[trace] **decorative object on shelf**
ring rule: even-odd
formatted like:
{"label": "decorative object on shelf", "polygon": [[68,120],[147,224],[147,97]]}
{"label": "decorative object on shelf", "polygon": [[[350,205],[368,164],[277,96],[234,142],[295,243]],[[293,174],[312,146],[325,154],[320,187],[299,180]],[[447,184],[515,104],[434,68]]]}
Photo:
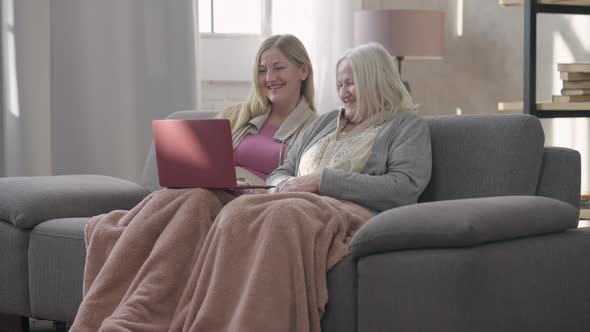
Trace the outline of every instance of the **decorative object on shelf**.
{"label": "decorative object on shelf", "polygon": [[[590,102],[583,101],[579,102],[537,102],[536,96],[537,38],[537,14],[559,14],[590,15],[590,0],[500,0],[499,4],[507,6],[514,5],[524,5],[524,44],[523,85],[524,89],[523,100],[520,107],[524,113],[530,114],[542,118],[571,117],[590,117]],[[590,89],[590,82],[580,77],[580,70],[571,76],[578,78],[564,81],[564,88],[567,92],[562,92],[562,96],[575,95],[585,95],[584,90]],[[519,107],[518,103],[498,103],[499,110],[514,110]],[[566,78],[571,74],[564,74]]]}
{"label": "decorative object on shelf", "polygon": [[[560,73],[560,77],[563,82],[563,88],[560,95],[554,95],[551,102],[536,102],[536,111],[567,111],[571,113],[571,111],[590,111],[590,63],[586,62],[578,62],[576,63],[558,63],[557,69]],[[515,102],[513,103],[498,103],[498,110],[503,111],[523,111],[523,102]]]}
{"label": "decorative object on shelf", "polygon": [[562,95],[567,96],[575,96],[586,95],[590,95],[590,89],[562,89],[561,92]]}
{"label": "decorative object on shelf", "polygon": [[562,103],[575,102],[573,103],[582,102],[590,102],[590,95],[565,95],[557,96],[557,95],[552,98],[554,103]]}
{"label": "decorative object on shelf", "polygon": [[559,63],[557,67],[563,83],[562,95],[557,96],[553,96],[553,103],[569,103],[590,102],[590,63],[577,62],[579,63]]}
{"label": "decorative object on shelf", "polygon": [[442,59],[445,47],[445,16],[443,12],[431,10],[364,10],[355,12],[354,17],[354,44],[358,45],[370,42],[379,42],[396,58],[401,77],[402,71],[402,60],[407,59]]}
{"label": "decorative object on shelf", "polygon": [[[545,105],[542,109],[536,99],[537,35],[537,15],[545,13],[552,14],[590,14],[590,7],[587,7],[588,1],[535,0],[524,0],[524,19],[525,23],[524,40],[524,112],[540,117],[577,117],[590,116],[588,105],[587,101],[573,102],[567,98],[554,98],[555,103]],[[563,89],[579,89],[590,88],[590,85],[586,86],[590,82],[568,80],[563,83]],[[581,63],[576,63],[572,64],[558,64],[558,70],[565,72],[580,72],[579,68],[585,65]]]}
{"label": "decorative object on shelf", "polygon": [[590,73],[590,63],[586,62],[580,62],[578,63],[559,63],[558,66],[558,71],[562,72],[583,73]]}
{"label": "decorative object on shelf", "polygon": [[590,80],[590,72],[561,72],[560,75],[560,79],[564,80],[579,81]]}

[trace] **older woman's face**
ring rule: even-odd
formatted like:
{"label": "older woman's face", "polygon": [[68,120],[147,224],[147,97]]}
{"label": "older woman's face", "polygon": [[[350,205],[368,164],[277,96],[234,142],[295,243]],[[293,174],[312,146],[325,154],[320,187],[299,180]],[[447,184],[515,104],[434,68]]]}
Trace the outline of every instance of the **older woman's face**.
{"label": "older woman's face", "polygon": [[264,94],[271,103],[291,103],[299,99],[301,92],[301,82],[307,78],[308,72],[306,66],[293,63],[276,47],[272,47],[261,54],[258,72],[258,82]]}
{"label": "older woman's face", "polygon": [[352,65],[349,60],[345,58],[338,64],[337,73],[337,81],[338,91],[339,97],[343,103],[345,108],[345,115],[347,119],[351,120],[357,112],[357,100],[356,91],[352,68]]}

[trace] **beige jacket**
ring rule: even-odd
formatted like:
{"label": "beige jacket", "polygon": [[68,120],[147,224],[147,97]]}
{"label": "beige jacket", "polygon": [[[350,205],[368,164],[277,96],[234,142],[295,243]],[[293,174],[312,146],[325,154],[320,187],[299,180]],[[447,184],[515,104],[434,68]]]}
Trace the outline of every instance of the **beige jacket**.
{"label": "beige jacket", "polygon": [[[287,144],[287,152],[302,131],[302,129],[317,118],[316,112],[312,111],[305,97],[302,97],[300,101],[295,108],[288,116],[273,137],[274,140],[281,143],[281,153],[277,167],[283,163],[286,153],[282,153],[282,145]],[[267,111],[267,112],[250,120],[245,126],[236,131],[233,135],[233,148],[235,149],[247,134],[257,134],[267,119],[271,111]]]}

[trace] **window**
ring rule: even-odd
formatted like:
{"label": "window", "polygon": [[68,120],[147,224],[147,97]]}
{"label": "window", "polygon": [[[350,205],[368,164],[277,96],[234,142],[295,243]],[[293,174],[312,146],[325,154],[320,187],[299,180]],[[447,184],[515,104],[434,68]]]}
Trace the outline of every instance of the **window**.
{"label": "window", "polygon": [[270,35],[269,23],[270,19],[270,0],[198,0],[199,20],[199,32],[204,33],[239,34]]}

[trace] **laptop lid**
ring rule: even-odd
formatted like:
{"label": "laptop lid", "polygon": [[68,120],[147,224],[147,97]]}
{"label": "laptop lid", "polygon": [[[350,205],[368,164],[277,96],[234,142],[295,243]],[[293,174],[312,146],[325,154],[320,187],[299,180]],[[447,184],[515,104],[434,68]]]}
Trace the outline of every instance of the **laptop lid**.
{"label": "laptop lid", "polygon": [[269,189],[275,186],[262,185],[238,184],[236,177],[236,170],[233,151],[230,122],[226,119],[200,119],[196,120],[152,120],[152,125],[159,181],[160,187],[175,188],[250,189]]}
{"label": "laptop lid", "polygon": [[201,119],[197,120],[152,120],[152,125],[160,186],[171,188],[189,188],[196,187],[218,189],[235,188],[237,184],[231,134],[230,122],[226,119]]}

